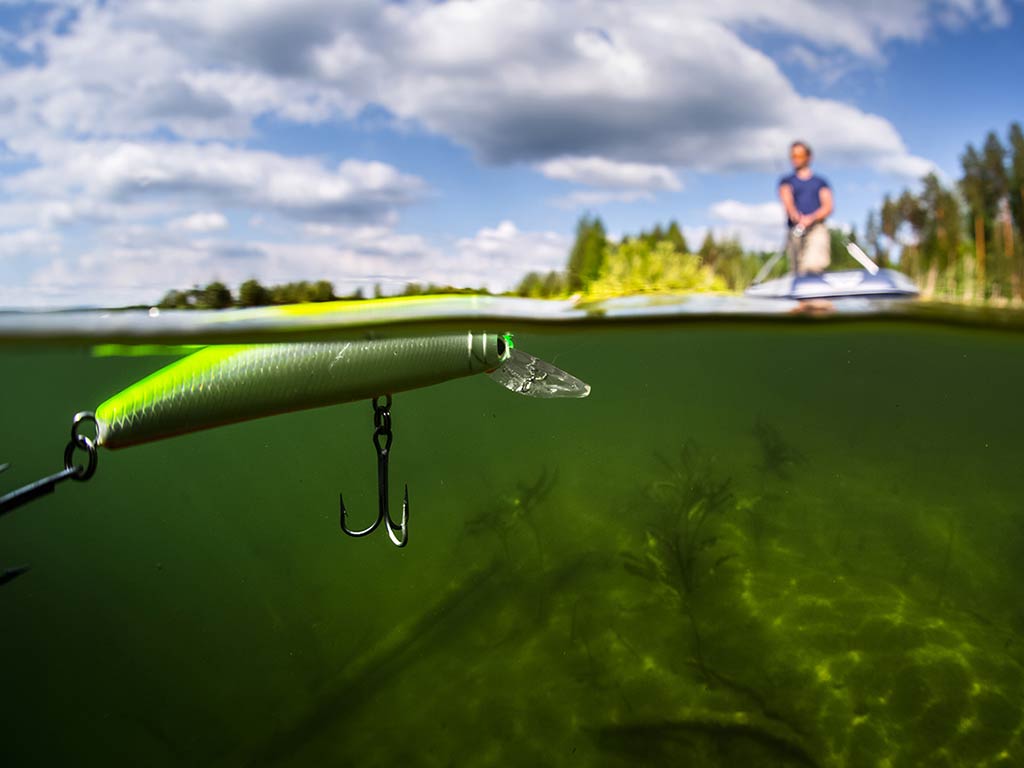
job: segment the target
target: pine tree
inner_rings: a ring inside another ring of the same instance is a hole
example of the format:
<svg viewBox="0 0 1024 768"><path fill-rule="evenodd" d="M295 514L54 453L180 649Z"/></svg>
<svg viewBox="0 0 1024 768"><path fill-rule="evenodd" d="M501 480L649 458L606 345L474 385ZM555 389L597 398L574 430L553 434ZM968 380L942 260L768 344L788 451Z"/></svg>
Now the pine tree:
<svg viewBox="0 0 1024 768"><path fill-rule="evenodd" d="M603 223L599 217L591 218L585 215L578 221L576 239L569 256L566 272L569 292L575 292L583 290L599 276L604 261L607 239Z"/></svg>
<svg viewBox="0 0 1024 768"><path fill-rule="evenodd" d="M562 273L553 269L545 276L541 285L541 295L546 298L561 295L564 290L564 279Z"/></svg>
<svg viewBox="0 0 1024 768"><path fill-rule="evenodd" d="M686 240L677 222L673 220L671 220L665 238L671 242L676 251L683 253L689 253L689 248Z"/></svg>
<svg viewBox="0 0 1024 768"><path fill-rule="evenodd" d="M1009 204L1015 222L1018 235L1024 244L1024 133L1020 124L1015 122L1010 127L1009 134L1010 156L1008 187Z"/></svg>
<svg viewBox="0 0 1024 768"><path fill-rule="evenodd" d="M975 252L975 277L982 299L985 294L986 249L988 239L986 221L986 206L985 181L981 157L972 145L968 144L961 161L963 176L959 184L970 211L974 234Z"/></svg>
<svg viewBox="0 0 1024 768"><path fill-rule="evenodd" d="M992 245L990 258L992 279L999 283L1008 282L1012 269L1008 259L1007 234L1012 240L1012 227L1009 226L1007 203L1008 183L1006 165L1006 151L995 131L988 133L982 152L982 166L984 179L985 207L987 234Z"/></svg>
<svg viewBox="0 0 1024 768"><path fill-rule="evenodd" d="M924 294L929 297L934 293L940 271L946 272L955 265L962 233L962 214L959 200L953 192L943 186L940 180L933 172L923 178L923 188L918 203L918 209L924 214L919 233L922 259L921 270L928 269L924 287Z"/></svg>
<svg viewBox="0 0 1024 768"><path fill-rule="evenodd" d="M703 264L713 268L718 260L719 250L712 233L709 229L703 241L699 251Z"/></svg>
<svg viewBox="0 0 1024 768"><path fill-rule="evenodd" d="M1022 297L1024 254L1024 203L1024 134L1019 123L1014 122L1009 128L1009 163L1007 183L1007 201L1013 226L1008 227L1009 231L1006 244L1009 257L1014 298L1018 300Z"/></svg>
<svg viewBox="0 0 1024 768"><path fill-rule="evenodd" d="M531 271L524 276L515 290L515 294L522 297L536 298L541 295L542 285L542 277L537 271Z"/></svg>

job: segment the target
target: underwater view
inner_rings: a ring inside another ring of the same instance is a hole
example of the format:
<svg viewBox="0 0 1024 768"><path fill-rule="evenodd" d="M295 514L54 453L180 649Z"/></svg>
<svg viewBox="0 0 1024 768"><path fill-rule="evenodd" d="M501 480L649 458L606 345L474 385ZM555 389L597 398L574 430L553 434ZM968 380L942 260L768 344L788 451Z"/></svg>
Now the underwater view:
<svg viewBox="0 0 1024 768"><path fill-rule="evenodd" d="M697 2L690 0L200 0L0 0L0 768L639 768L1024 768L1024 0Z"/></svg>
<svg viewBox="0 0 1024 768"><path fill-rule="evenodd" d="M845 322L665 322L650 326L512 330L517 346L590 384L588 398L521 398L479 375L395 394L391 410L390 507L397 520L407 483L409 546L395 548L383 530L357 540L339 530L339 492L355 529L372 524L377 507L374 413L367 400L255 420L112 451L101 449L93 479L67 484L0 519L0 570L32 566L0 588L2 679L0 749L5 765L820 766L1010 766L1024 763L1024 475L1020 472L1024 336L1017 330L854 318ZM70 419L176 359L158 348L145 355L96 354L88 344L9 343L0 347L3 493L59 470Z"/></svg>

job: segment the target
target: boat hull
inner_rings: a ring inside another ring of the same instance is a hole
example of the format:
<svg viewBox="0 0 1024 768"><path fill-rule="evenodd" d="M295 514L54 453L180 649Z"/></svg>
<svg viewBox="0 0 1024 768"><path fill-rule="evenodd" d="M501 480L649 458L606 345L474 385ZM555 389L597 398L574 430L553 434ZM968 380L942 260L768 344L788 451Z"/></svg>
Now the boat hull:
<svg viewBox="0 0 1024 768"><path fill-rule="evenodd" d="M752 286L745 291L745 295L753 297L796 299L823 299L856 297L879 298L916 298L920 292L912 280L902 273L888 269L879 269L874 275L867 270L849 270L799 276L790 274Z"/></svg>

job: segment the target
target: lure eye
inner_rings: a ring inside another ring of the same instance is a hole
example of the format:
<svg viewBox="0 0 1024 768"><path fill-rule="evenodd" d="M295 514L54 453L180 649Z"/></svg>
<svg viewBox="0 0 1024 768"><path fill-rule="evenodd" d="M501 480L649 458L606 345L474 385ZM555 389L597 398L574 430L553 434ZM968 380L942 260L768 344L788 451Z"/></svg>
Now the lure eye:
<svg viewBox="0 0 1024 768"><path fill-rule="evenodd" d="M499 336L497 339L497 349L499 356L504 356L506 352L506 344L505 340L503 336Z"/></svg>

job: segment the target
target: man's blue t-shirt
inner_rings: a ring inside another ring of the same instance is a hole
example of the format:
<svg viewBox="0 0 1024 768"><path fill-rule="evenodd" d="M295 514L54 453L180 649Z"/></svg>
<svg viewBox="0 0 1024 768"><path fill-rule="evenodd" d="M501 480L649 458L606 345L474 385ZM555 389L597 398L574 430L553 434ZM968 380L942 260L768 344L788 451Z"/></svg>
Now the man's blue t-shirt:
<svg viewBox="0 0 1024 768"><path fill-rule="evenodd" d="M779 186L788 185L792 188L796 209L802 214L811 214L821 206L820 197L821 188L831 188L827 181L822 177L814 175L806 179L801 179L795 172L780 179ZM788 225L793 226L797 222L790 220Z"/></svg>

